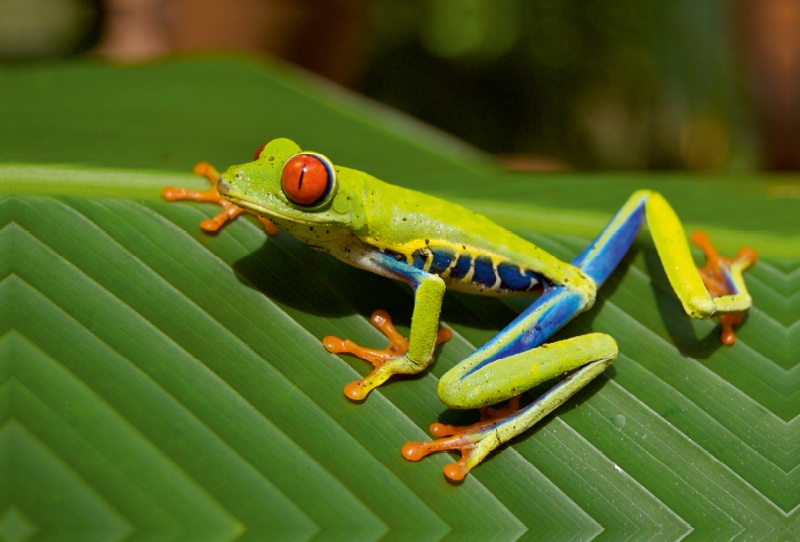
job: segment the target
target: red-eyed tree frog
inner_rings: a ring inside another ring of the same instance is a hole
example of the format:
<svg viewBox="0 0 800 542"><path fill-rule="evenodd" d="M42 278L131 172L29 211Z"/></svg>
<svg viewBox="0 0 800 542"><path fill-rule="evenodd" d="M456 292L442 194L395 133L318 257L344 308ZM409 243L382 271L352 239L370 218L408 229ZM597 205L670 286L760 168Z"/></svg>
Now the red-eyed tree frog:
<svg viewBox="0 0 800 542"><path fill-rule="evenodd" d="M346 397L358 402L393 375L420 373L433 362L435 345L449 338L449 330L438 325L445 288L481 295L540 295L513 322L442 377L438 384L438 397L451 409L482 409L482 422L461 428L434 423L430 431L441 439L430 442L405 444L401 454L414 462L435 451L460 450L462 459L445 467L445 476L458 482L493 449L530 428L601 373L619 354L613 337L599 332L550 343L544 341L578 314L592 308L597 291L628 251L645 218L668 278L685 311L694 318L722 317L722 341L731 345L735 339L732 328L752 305L742 273L757 260L753 249L742 249L734 260L719 256L703 233L696 233L692 240L706 252L708 267L697 271L683 229L673 209L660 194L645 189L634 193L589 247L568 264L468 209L418 192L387 184L365 173L335 165L322 154L305 151L288 139L276 139L261 147L251 163L234 166L221 175L208 164L198 164L194 172L206 176L214 186L203 192L165 187L164 198L219 202L225 209L201 227L214 231L244 210L259 216L270 234L279 227L316 250L326 252L351 265L408 283L414 291L414 307L408 341L395 331L387 314L377 310L372 322L388 336L392 344L384 350L368 349L332 336L322 340L329 352L350 352L375 365L369 376L345 386ZM566 374L555 386L527 406L519 408L519 396L528 389ZM511 399L506 408L494 410L487 407Z"/></svg>

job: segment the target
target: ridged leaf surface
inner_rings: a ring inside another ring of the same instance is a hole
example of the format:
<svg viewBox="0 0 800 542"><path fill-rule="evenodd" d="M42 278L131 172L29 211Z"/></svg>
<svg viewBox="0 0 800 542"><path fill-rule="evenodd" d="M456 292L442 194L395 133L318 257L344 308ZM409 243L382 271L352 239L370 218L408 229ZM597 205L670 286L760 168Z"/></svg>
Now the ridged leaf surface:
<svg viewBox="0 0 800 542"><path fill-rule="evenodd" d="M660 175L511 174L501 171L489 158L402 118L281 68L228 59L205 59L124 68L82 63L0 69L0 276L0 540L154 540L558 540L797 539L800 497L800 368L800 288L799 185L793 178ZM450 485L442 476L446 453L409 464L398 454L403 442L425 439L431 421L472 422L475 413L447 411L435 396L437 379L521 312L531 299L446 295L442 318L455 332L430 369L417 377L393 380L358 406L343 397L342 387L368 371L364 361L326 353L319 340L330 333L378 347L384 339L368 322L371 311L384 307L407 332L413 299L407 287L315 253L285 234L268 239L255 221L240 219L214 236L199 231L199 222L217 211L209 204L163 202L158 191L164 185L204 186L204 181L187 174L194 161L208 160L221 167L246 161L264 140L285 135L343 165L362 169L388 181L433 193L480 211L564 260L578 254L633 190L647 186L665 194L689 227L704 227L727 253L751 243L762 257L746 278L755 302L733 348L719 345L717 323L691 321L682 313L645 231L599 294L597 305L559 333L560 338L598 330L613 335L622 353L612 367L535 428L494 453L460 485Z"/></svg>

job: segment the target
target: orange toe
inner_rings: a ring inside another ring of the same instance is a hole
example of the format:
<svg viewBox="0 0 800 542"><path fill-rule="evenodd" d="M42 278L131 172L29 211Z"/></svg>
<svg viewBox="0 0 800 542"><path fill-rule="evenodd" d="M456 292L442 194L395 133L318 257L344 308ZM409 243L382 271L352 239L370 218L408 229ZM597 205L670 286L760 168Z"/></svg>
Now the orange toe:
<svg viewBox="0 0 800 542"><path fill-rule="evenodd" d="M223 210L210 219L203 220L200 224L201 229L208 232L217 232L226 223L235 219L244 212L256 216L262 224L267 234L273 236L279 232L276 225L267 219L235 205L220 195L217 190L217 183L220 177L219 172L210 164L206 162L200 162L194 166L193 172L206 178L212 186L205 190L196 190L184 188L164 187L161 192L163 198L169 201L190 200L198 202L214 203L222 206Z"/></svg>

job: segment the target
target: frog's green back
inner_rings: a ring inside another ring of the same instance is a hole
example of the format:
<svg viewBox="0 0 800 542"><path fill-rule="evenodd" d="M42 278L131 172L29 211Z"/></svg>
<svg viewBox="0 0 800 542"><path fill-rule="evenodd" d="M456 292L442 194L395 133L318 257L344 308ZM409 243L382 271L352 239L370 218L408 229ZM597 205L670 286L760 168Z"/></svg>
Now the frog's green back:
<svg viewBox="0 0 800 542"><path fill-rule="evenodd" d="M387 183L360 172L349 170L349 172L364 178L363 199L367 222L367 235L372 238L394 244L403 244L426 238L441 238L456 242L472 243L482 246L485 239L492 239L485 246L499 246L511 249L524 249L533 245L529 242L515 235L483 216L461 206L430 195Z"/></svg>
<svg viewBox="0 0 800 542"><path fill-rule="evenodd" d="M557 282L574 274L573 269L534 244L508 231L482 215L461 206L427 194L389 184L361 172L340 168L349 178L363 183L363 205L366 221L365 228L354 233L366 242L381 249L387 248L410 257L413 252L428 245L449 244L477 256L482 254L511 261Z"/></svg>

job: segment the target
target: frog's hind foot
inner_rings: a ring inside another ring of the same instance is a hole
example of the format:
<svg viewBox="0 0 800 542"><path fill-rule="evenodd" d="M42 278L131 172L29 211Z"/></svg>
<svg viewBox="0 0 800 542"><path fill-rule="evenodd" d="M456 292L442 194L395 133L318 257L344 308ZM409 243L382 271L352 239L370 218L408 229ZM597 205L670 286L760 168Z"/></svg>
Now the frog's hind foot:
<svg viewBox="0 0 800 542"><path fill-rule="evenodd" d="M279 232L277 226L267 219L237 206L224 198L218 193L217 184L220 174L212 165L206 162L200 162L194 166L193 172L208 179L212 186L205 190L195 190L184 188L166 187L162 189L162 197L168 201L191 200L199 202L206 202L218 204L222 207L222 211L210 219L203 220L200 224L201 229L210 232L216 232L226 223L233 220L244 212L254 215L259 219L268 235L275 235Z"/></svg>
<svg viewBox="0 0 800 542"><path fill-rule="evenodd" d="M735 258L728 258L720 255L705 232L699 230L692 233L690 238L693 244L702 250L706 258L706 265L697 269L709 293L713 298L736 293L731 277L732 268L737 267L740 273L753 265L757 259L757 254L754 249L747 247L740 249ZM720 315L721 330L720 340L723 344L730 345L735 344L736 336L733 328L741 323L745 313L740 312Z"/></svg>
<svg viewBox="0 0 800 542"><path fill-rule="evenodd" d="M449 437L427 442L410 442L405 444L401 450L402 455L409 461L419 461L431 453L443 451L461 451L461 458L454 463L447 464L443 470L445 477L454 482L459 482L463 480L470 470L474 467L500 443L492 429L484 429L481 431L465 432Z"/></svg>
<svg viewBox="0 0 800 542"><path fill-rule="evenodd" d="M500 408L486 407L477 409L480 415L480 420L473 424L466 426L455 426L436 422L432 424L429 429L430 433L437 437L447 437L475 430L490 425L495 422L511 416L520 410L520 402L522 394L511 398L505 406Z"/></svg>
<svg viewBox="0 0 800 542"><path fill-rule="evenodd" d="M378 310L372 314L371 323L389 339L389 345L383 349L374 349L360 346L352 341L332 336L326 336L323 340L324 347L333 354L349 353L372 364L375 369L363 379L349 383L343 391L348 398L358 401L365 399L371 390L383 383L394 374L405 374L413 371L407 369L408 362L402 357L408 352L408 340L399 333L393 325L391 317L386 311ZM439 328L436 344L437 346L451 338L451 331L446 328Z"/></svg>
<svg viewBox="0 0 800 542"><path fill-rule="evenodd" d="M433 441L423 442L409 442L402 447L401 452L406 459L412 461L418 461L431 453L442 451L460 451L462 456L459 460L444 467L444 475L453 482L461 482L468 472L479 463L495 448L501 443L497 426L513 419L520 410L519 406L521 394L509 400L508 404L504 407L496 409L490 407L479 409L481 420L475 424L459 427L434 422L430 427L430 431L434 436L443 437Z"/></svg>

